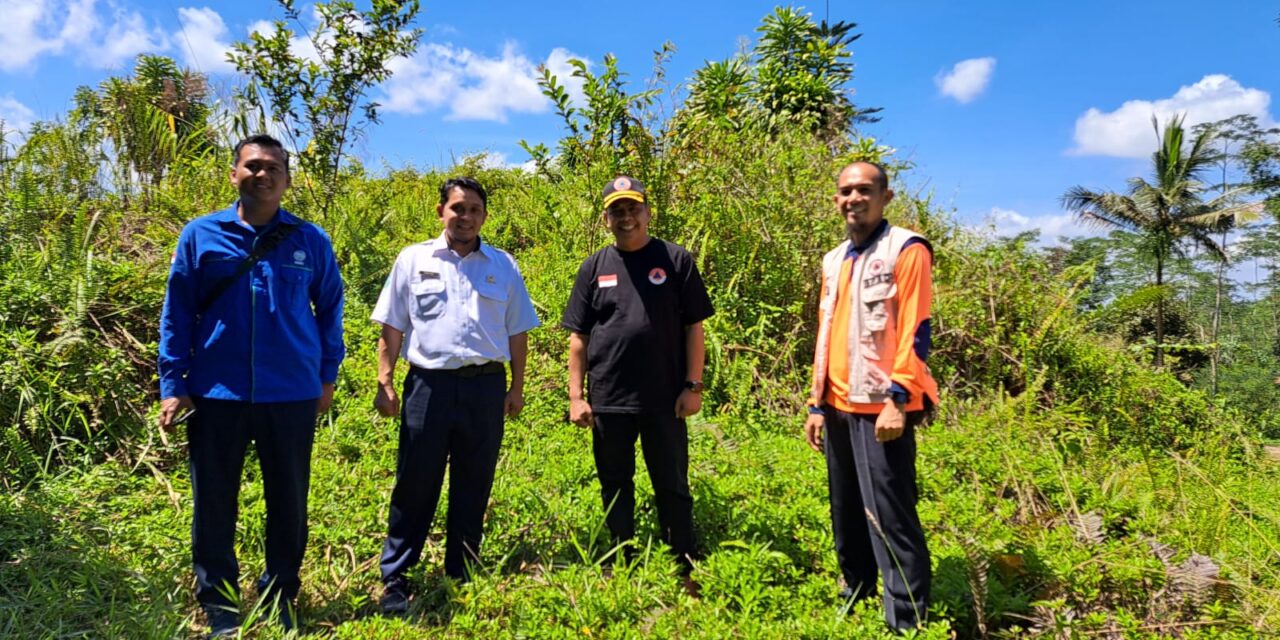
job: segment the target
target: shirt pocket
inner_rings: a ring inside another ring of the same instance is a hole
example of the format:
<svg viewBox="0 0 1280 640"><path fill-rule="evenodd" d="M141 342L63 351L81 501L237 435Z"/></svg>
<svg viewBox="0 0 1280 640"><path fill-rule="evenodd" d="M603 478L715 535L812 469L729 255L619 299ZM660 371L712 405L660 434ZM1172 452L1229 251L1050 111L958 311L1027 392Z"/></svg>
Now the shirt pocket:
<svg viewBox="0 0 1280 640"><path fill-rule="evenodd" d="M285 299L291 304L305 303L309 301L309 287L313 277L313 272L310 268L284 264L279 271L279 275Z"/></svg>
<svg viewBox="0 0 1280 640"><path fill-rule="evenodd" d="M435 319L443 315L447 299L447 291L444 283L440 278L422 281L411 285L411 293L414 299L414 313L421 320L427 321Z"/></svg>
<svg viewBox="0 0 1280 640"><path fill-rule="evenodd" d="M509 293L505 287L495 283L482 283L476 286L476 291L478 295L478 319L481 326L488 335L496 340L507 337L506 324L506 312L508 304Z"/></svg>
<svg viewBox="0 0 1280 640"><path fill-rule="evenodd" d="M227 257L223 258L209 258L200 267L200 280L203 293L211 289L216 284L224 279L234 275L243 259L234 257Z"/></svg>

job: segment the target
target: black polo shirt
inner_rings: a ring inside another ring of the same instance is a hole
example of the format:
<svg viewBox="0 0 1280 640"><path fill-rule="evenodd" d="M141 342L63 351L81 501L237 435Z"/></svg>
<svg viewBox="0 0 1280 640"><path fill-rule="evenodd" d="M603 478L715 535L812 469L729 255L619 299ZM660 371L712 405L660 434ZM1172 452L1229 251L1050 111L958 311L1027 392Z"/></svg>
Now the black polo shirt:
<svg viewBox="0 0 1280 640"><path fill-rule="evenodd" d="M686 327L708 318L715 312L692 255L680 246L654 238L640 250L627 252L610 245L593 254L581 265L561 324L566 330L589 336L587 355L587 395L594 413L634 413L671 412L686 380Z"/></svg>

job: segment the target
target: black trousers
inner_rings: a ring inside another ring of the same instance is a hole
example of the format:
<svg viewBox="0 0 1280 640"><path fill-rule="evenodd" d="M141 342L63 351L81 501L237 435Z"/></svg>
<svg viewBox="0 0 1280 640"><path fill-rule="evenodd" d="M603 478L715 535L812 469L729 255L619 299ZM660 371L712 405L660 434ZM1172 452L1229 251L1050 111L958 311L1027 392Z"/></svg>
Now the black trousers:
<svg viewBox="0 0 1280 640"><path fill-rule="evenodd" d="M478 563L485 516L504 430L505 374L501 372L470 377L413 367L404 380L396 482L391 498L388 532L381 560L381 571L384 582L398 579L419 560L440 499L446 465L450 472L444 573L453 578L467 579L470 563Z"/></svg>
<svg viewBox="0 0 1280 640"><path fill-rule="evenodd" d="M692 513L692 499L688 482L688 439L686 422L672 414L596 414L593 435L593 451L606 513L606 524L616 543L634 538L635 486L635 442L639 436L646 466L654 492L662 538L683 565L689 567L690 560L695 557L696 547Z"/></svg>
<svg viewBox="0 0 1280 640"><path fill-rule="evenodd" d="M909 412L902 437L882 444L875 439L875 415L850 414L825 406L825 447L835 545L840 568L856 599L870 597L875 591L878 571L883 577L883 598L887 624L894 629L910 629L926 619L931 581L930 556L917 512L916 455L915 428L923 421L924 412Z"/></svg>
<svg viewBox="0 0 1280 640"><path fill-rule="evenodd" d="M300 585L299 575L307 538L307 507L311 454L314 438L317 400L258 404L193 397L196 410L188 425L189 458L194 507L192 530L192 544L198 601L207 606L231 606L239 593L239 569L234 548L240 483L248 444L252 440L258 454L267 513L265 551L266 569L257 586L270 599L276 592L288 599L296 598Z"/></svg>

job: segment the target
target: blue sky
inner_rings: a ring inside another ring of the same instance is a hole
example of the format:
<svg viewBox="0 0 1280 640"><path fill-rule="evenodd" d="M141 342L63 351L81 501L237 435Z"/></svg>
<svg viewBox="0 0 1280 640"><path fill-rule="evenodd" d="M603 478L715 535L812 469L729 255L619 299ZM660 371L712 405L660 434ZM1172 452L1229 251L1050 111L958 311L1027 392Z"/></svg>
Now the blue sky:
<svg viewBox="0 0 1280 640"><path fill-rule="evenodd" d="M1154 140L1149 117L1184 112L1190 124L1249 112L1270 125L1280 114L1272 98L1280 94L1279 4L1253 0L1198 2L904 0L873 3L834 0L802 4L816 16L856 22L863 37L854 44L856 103L883 108L883 121L863 129L917 165L905 186L930 191L969 225L995 220L1006 232L1040 227L1048 237L1081 230L1058 206L1059 194L1075 184L1121 190L1127 177L1145 173ZM648 2L611 5L598 2L424 2L418 24L427 30L417 57L399 63L397 77L374 93L384 105L384 122L360 148L366 162L429 166L475 152L492 152L493 160L516 164L527 160L517 141L554 143L560 124L534 85L534 69L541 63L567 74L565 60L573 56L598 64L606 53L615 54L637 90L651 74L653 51L669 40L678 48L667 68L669 80L681 83L706 61L726 58L754 40L756 28L775 2ZM162 53L206 73L223 92L237 81L221 58L227 44L281 13L273 2L203 4L197 0L0 0L7 26L0 34L0 116L12 127L64 114L76 87L127 71L138 52Z"/></svg>

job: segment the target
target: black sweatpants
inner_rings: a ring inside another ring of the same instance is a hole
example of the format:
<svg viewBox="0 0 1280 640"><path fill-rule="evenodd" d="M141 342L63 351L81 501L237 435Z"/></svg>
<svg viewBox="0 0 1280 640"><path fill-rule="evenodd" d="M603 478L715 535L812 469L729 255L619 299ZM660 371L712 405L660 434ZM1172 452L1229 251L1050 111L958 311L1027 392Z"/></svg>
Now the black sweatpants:
<svg viewBox="0 0 1280 640"><path fill-rule="evenodd" d="M849 414L827 406L825 410L825 447L835 544L839 566L856 599L870 597L875 591L878 569L884 581L883 599L887 624L893 629L908 629L925 620L929 603L931 580L930 557L916 508L917 500L915 427L923 421L924 412L909 412L903 434L894 440L880 444L875 437L876 415Z"/></svg>
<svg viewBox="0 0 1280 640"><path fill-rule="evenodd" d="M446 465L450 473L444 573L459 580L468 578L468 563L478 563L483 531L483 523L502 440L506 378L503 372L466 377L447 372L412 367L404 380L396 482L391 498L388 532L381 561L381 571L384 582L402 578L404 573L418 562L433 521L442 490Z"/></svg>
<svg viewBox="0 0 1280 640"><path fill-rule="evenodd" d="M635 442L639 436L646 466L654 491L662 539L686 568L696 552L692 512L692 499L688 482L688 439L686 422L673 414L596 414L593 435L593 451L606 513L606 523L616 543L634 538L635 486Z"/></svg>
<svg viewBox="0 0 1280 640"><path fill-rule="evenodd" d="M275 592L289 599L296 598L300 585L299 574L307 538L307 505L311 455L315 429L317 400L274 403L254 403L197 398L193 398L196 409L188 425L189 458L194 507L192 527L192 544L198 601L207 606L230 606L239 593L239 569L234 548L240 482L248 444L252 439L259 457L267 513L265 551L266 569L257 586L270 599Z"/></svg>

